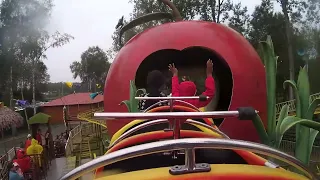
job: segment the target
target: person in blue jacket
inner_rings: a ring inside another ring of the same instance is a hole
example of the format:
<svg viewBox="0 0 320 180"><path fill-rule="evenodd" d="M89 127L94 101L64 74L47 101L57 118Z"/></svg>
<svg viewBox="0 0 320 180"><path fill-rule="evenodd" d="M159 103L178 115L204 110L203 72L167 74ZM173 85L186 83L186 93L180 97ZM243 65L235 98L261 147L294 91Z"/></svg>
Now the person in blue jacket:
<svg viewBox="0 0 320 180"><path fill-rule="evenodd" d="M24 180L23 174L18 164L19 163L13 162L15 163L10 162L8 165L9 173L9 180Z"/></svg>

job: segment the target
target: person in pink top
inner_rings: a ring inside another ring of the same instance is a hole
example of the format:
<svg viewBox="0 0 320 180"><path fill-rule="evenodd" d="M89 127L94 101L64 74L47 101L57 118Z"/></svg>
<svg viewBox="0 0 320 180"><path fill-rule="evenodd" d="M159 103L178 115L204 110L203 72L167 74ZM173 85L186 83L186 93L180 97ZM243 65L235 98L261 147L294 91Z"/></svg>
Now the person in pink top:
<svg viewBox="0 0 320 180"><path fill-rule="evenodd" d="M169 65L169 70L171 71L173 75L172 80L172 97L191 96L195 96L196 92L197 92L196 87L196 85L191 81L186 80L182 82L179 84L178 74L178 70L173 63ZM211 60L210 59L207 61L206 72L207 77L205 81L205 84L206 90L201 94L209 97L210 98L205 101L193 100L183 100L199 108L204 107L208 104L209 104L213 97L214 97L215 91L215 84L213 76L212 78L213 68L213 64ZM175 105L182 105L184 104L176 102Z"/></svg>

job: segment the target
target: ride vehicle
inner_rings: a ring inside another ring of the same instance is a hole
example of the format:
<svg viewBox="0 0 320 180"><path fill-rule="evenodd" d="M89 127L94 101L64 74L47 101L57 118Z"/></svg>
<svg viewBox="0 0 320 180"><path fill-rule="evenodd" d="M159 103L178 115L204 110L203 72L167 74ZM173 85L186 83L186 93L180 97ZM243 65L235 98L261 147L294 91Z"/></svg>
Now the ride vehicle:
<svg viewBox="0 0 320 180"><path fill-rule="evenodd" d="M173 4L168 0L161 0L173 10L173 14L165 13L153 13L139 18L122 27L120 38L125 31L135 26L155 19L168 18L176 21L151 28L137 35L127 42L117 55L109 71L104 90L104 113L94 113L95 117L106 121L108 132L112 137L109 148L106 154L76 168L61 179L76 179L89 172L95 171L95 179L103 180L108 179L154 180L167 179L218 179L222 180L233 179L259 179L264 180L273 179L281 180L316 179L315 175L302 163L292 156L259 143L259 138L251 120L259 113L262 119L266 119L266 92L265 73L263 65L255 50L240 34L229 28L219 24L197 21L181 21L179 13ZM146 87L146 74L153 69L161 70L165 73L168 63L175 63L182 71L187 72L196 79L201 78L203 65L208 58L213 59L215 81L217 89L215 97L207 107L197 108L183 100L190 99L207 99L203 96L187 97L136 97L135 100L150 99L155 99L169 102L170 106L152 106L143 112L130 112L123 106L119 106L120 102L129 98L129 86L130 80L135 80L135 84L139 89ZM278 159L296 168L295 172L288 171L270 160ZM177 100L183 105L174 105Z"/></svg>

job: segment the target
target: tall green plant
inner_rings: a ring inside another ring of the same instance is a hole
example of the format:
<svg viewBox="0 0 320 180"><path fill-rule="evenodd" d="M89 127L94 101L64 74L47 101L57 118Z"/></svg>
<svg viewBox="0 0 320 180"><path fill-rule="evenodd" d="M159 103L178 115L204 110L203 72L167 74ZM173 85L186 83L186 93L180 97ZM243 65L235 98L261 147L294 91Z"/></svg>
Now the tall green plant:
<svg viewBox="0 0 320 180"><path fill-rule="evenodd" d="M138 89L138 91L135 85L135 81L131 80L130 81L130 92L129 96L130 96L129 100L125 100L120 103L120 105L125 104L128 110L128 112L139 112L138 105L139 101L134 98L139 95L139 92L145 93L146 92L145 89Z"/></svg>
<svg viewBox="0 0 320 180"><path fill-rule="evenodd" d="M278 148L282 139L282 136L278 136L280 130L280 126L283 121L288 115L288 106L283 106L276 124L276 81L277 61L278 57L275 54L272 40L270 36L268 36L266 41L260 42L258 50L260 56L263 63L265 67L266 72L267 94L267 131L265 128L259 115L254 120L253 118L253 123L257 130L260 137L261 141L265 144Z"/></svg>
<svg viewBox="0 0 320 180"><path fill-rule="evenodd" d="M267 120L268 118L267 125L267 133L269 134L273 134L275 129L275 124L276 124L275 120L276 108L276 81L277 61L278 57L276 56L275 55L274 48L272 40L270 36L268 36L266 41L260 43L259 46L259 53L263 62L265 66L266 73L267 93Z"/></svg>
<svg viewBox="0 0 320 180"><path fill-rule="evenodd" d="M320 99L316 99L310 104L309 100L310 98L310 85L307 71L305 67L300 69L297 83L293 82L295 81L288 80L284 82L284 87L289 86L293 88L296 100L296 117L291 117L290 123L296 125L296 139L295 156L299 159L306 164L308 164L310 159L311 154L314 141L320 129L320 123L312 121L314 113L317 107L320 103Z"/></svg>
<svg viewBox="0 0 320 180"><path fill-rule="evenodd" d="M278 57L275 55L272 41L270 36L268 36L267 40L260 43L258 51L261 58L265 66L267 83L267 105L268 117L267 122L268 124L266 132L261 119L258 115L253 121L253 123L257 130L261 140L265 144L269 145L276 148L279 148L284 134L292 127L296 126L297 141L296 146L296 157L308 165L314 141L320 129L320 124L311 120L316 109L320 101L319 99L314 100L311 105L309 105L310 89L310 85L308 79L308 75L305 68L302 68L299 74L297 85L294 81L285 81L284 85L290 85L293 87L296 97L296 111L297 117L288 116L289 107L287 105L283 106L277 120L276 119L276 112L275 108L276 104L275 98L276 92L276 81L277 61Z"/></svg>

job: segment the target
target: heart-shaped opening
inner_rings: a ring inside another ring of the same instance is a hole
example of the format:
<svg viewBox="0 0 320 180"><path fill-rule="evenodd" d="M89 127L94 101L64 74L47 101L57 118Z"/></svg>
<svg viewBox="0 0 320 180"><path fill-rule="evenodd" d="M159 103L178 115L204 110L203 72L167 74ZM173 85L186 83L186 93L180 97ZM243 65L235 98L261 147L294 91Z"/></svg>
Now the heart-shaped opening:
<svg viewBox="0 0 320 180"><path fill-rule="evenodd" d="M160 70L165 76L167 80L167 86L170 92L171 90L171 80L172 74L168 70L168 66L171 62L175 64L179 71L179 78L181 79L182 76L186 76L197 85L197 95L202 93L205 89L204 83L206 78L206 62L209 58L213 61L214 67L213 76L215 80L215 85L216 89L215 96L211 102L207 106L207 110L210 111L216 110L217 111L228 110L231 100L233 86L233 82L232 75L230 68L226 62L219 54L212 50L204 47L194 46L185 49L181 51L173 49L165 49L157 51L151 54L146 58L143 61L140 65L136 73L135 81L137 88L146 88L146 78L148 73L153 70ZM224 119L215 119L215 124L219 125Z"/></svg>

